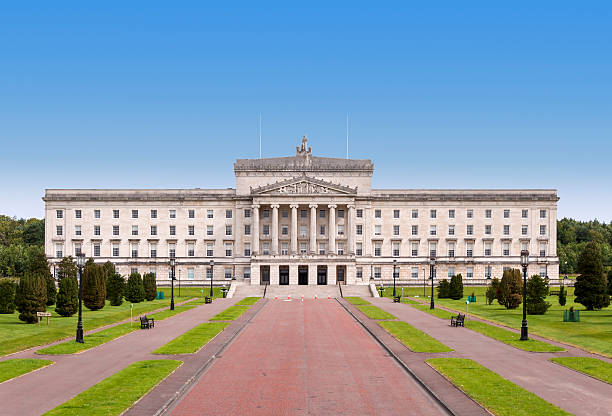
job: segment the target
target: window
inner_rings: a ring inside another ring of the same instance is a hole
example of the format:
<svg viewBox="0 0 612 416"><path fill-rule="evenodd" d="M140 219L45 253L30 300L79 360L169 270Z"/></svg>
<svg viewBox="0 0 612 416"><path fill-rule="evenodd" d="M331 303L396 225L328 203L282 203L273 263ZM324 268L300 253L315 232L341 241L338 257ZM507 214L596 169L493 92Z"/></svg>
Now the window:
<svg viewBox="0 0 612 416"><path fill-rule="evenodd" d="M510 216L510 211L509 209L505 209L504 212L504 213L503 217L505 218L509 218Z"/></svg>
<svg viewBox="0 0 612 416"><path fill-rule="evenodd" d="M132 267L130 270L130 274L134 274L138 273L138 268L136 267Z"/></svg>
<svg viewBox="0 0 612 416"><path fill-rule="evenodd" d="M156 209L152 209L151 211L150 209L150 218L153 219L157 219L157 211Z"/></svg>
<svg viewBox="0 0 612 416"><path fill-rule="evenodd" d="M466 245L466 256L469 257L473 257L473 251L474 243L472 242L467 242Z"/></svg>
<svg viewBox="0 0 612 416"><path fill-rule="evenodd" d="M137 219L138 217L138 210L132 210L131 213L133 219Z"/></svg>
<svg viewBox="0 0 612 416"><path fill-rule="evenodd" d="M382 274L381 273L381 267L374 267L374 278L379 279L380 279Z"/></svg>
<svg viewBox="0 0 612 416"><path fill-rule="evenodd" d="M544 278L545 277L547 277L547 267L545 266L540 266L540 276Z"/></svg>
<svg viewBox="0 0 612 416"><path fill-rule="evenodd" d="M455 235L455 225L449 225L448 230L448 235Z"/></svg>
<svg viewBox="0 0 612 416"><path fill-rule="evenodd" d="M300 225L300 236L302 237L306 237L307 235L307 226L305 225Z"/></svg>
<svg viewBox="0 0 612 416"><path fill-rule="evenodd" d="M213 269L211 267L207 267L206 270L206 279L212 279L213 277Z"/></svg>
<svg viewBox="0 0 612 416"><path fill-rule="evenodd" d="M79 236L82 235L81 225L76 225L75 228L75 235Z"/></svg>
<svg viewBox="0 0 612 416"><path fill-rule="evenodd" d="M195 235L195 229L194 225L188 225L188 235L192 235L191 236Z"/></svg>
<svg viewBox="0 0 612 416"><path fill-rule="evenodd" d="M263 226L263 230L262 234L265 235L269 235L270 233L270 226L266 224L264 225Z"/></svg>
<svg viewBox="0 0 612 416"><path fill-rule="evenodd" d="M522 225L521 228L521 234L524 235L528 235L528 225Z"/></svg>
<svg viewBox="0 0 612 416"><path fill-rule="evenodd" d="M467 225L466 228L466 234L469 235L473 235L473 225Z"/></svg>
<svg viewBox="0 0 612 416"><path fill-rule="evenodd" d="M173 219L176 218L176 210L169 210L169 218Z"/></svg>
<svg viewBox="0 0 612 416"><path fill-rule="evenodd" d="M429 245L429 253L430 257L435 257L437 254L437 243L435 242L430 242Z"/></svg>
<svg viewBox="0 0 612 416"><path fill-rule="evenodd" d="M375 212L375 218L380 218L382 217L381 212L381 210L380 209L376 209Z"/></svg>
<svg viewBox="0 0 612 416"><path fill-rule="evenodd" d="M56 252L56 257L58 258L62 258L63 256L63 245L61 244L56 244L55 248Z"/></svg>
<svg viewBox="0 0 612 416"><path fill-rule="evenodd" d="M448 256L452 258L453 257L455 257L455 243L453 242L449 242L448 245Z"/></svg>
<svg viewBox="0 0 612 416"><path fill-rule="evenodd" d="M411 270L411 278L416 278L420 277L418 275L418 267L412 267Z"/></svg>
<svg viewBox="0 0 612 416"><path fill-rule="evenodd" d="M113 210L113 217L114 219L118 219L119 217L119 210L117 209L115 210Z"/></svg>
<svg viewBox="0 0 612 416"><path fill-rule="evenodd" d="M246 257L250 257L251 255L251 244L249 243L245 243L244 246L244 256Z"/></svg>
<svg viewBox="0 0 612 416"><path fill-rule="evenodd" d="M176 244L174 243L170 243L168 247L169 247L169 257L175 257L176 253Z"/></svg>
<svg viewBox="0 0 612 416"><path fill-rule="evenodd" d="M244 217L246 218L250 218L251 216L251 210L249 209L244 209Z"/></svg>
<svg viewBox="0 0 612 416"><path fill-rule="evenodd" d="M170 225L169 228L169 234L172 236L176 235L176 226L174 225Z"/></svg>
<svg viewBox="0 0 612 416"><path fill-rule="evenodd" d="M359 279L363 279L363 268L361 267L356 267L356 278Z"/></svg>
<svg viewBox="0 0 612 416"><path fill-rule="evenodd" d="M213 234L213 226L211 225L207 225L207 235L212 236Z"/></svg>
<svg viewBox="0 0 612 416"><path fill-rule="evenodd" d="M94 211L94 217L95 219L99 219L100 217L100 213L102 212L98 209L97 209L95 210Z"/></svg>
<svg viewBox="0 0 612 416"><path fill-rule="evenodd" d="M491 278L491 273L492 275L491 271L492 267L489 265L488 264L485 268L485 278Z"/></svg>
<svg viewBox="0 0 612 416"><path fill-rule="evenodd" d="M363 233L363 226L361 224L357 224L359 225L356 225L356 235L362 235Z"/></svg>
<svg viewBox="0 0 612 416"><path fill-rule="evenodd" d="M82 218L82 210L78 209L79 210L75 210L75 218L80 219Z"/></svg>
<svg viewBox="0 0 612 416"><path fill-rule="evenodd" d="M95 236L99 236L100 234L100 226L98 225L94 225L94 234Z"/></svg>
<svg viewBox="0 0 612 416"><path fill-rule="evenodd" d="M195 210L191 209L189 210L188 211L188 218L192 219L195 218Z"/></svg>
<svg viewBox="0 0 612 416"><path fill-rule="evenodd" d="M528 218L528 211L527 209L523 209L522 212L522 218Z"/></svg>
<svg viewBox="0 0 612 416"><path fill-rule="evenodd" d="M281 255L288 255L288 243L286 242L282 242L281 245Z"/></svg>
<svg viewBox="0 0 612 416"><path fill-rule="evenodd" d="M528 243L526 242L521 242L521 250L528 250Z"/></svg>
<svg viewBox="0 0 612 416"><path fill-rule="evenodd" d="M288 218L288 210L282 210L281 213L281 217L284 218Z"/></svg>
<svg viewBox="0 0 612 416"><path fill-rule="evenodd" d="M469 278L473 278L474 276L474 268L470 266L471 267L467 267L466 277Z"/></svg>
<svg viewBox="0 0 612 416"><path fill-rule="evenodd" d="M271 254L270 253L270 244L266 242L262 244L262 254L267 255Z"/></svg>
<svg viewBox="0 0 612 416"><path fill-rule="evenodd" d="M214 250L214 244L212 243L207 243L206 248L206 255L207 257L211 257L215 254L213 254Z"/></svg>
<svg viewBox="0 0 612 416"><path fill-rule="evenodd" d="M540 225L540 235L546 235L546 225Z"/></svg>
<svg viewBox="0 0 612 416"><path fill-rule="evenodd" d="M324 255L326 252L326 244L324 243L319 243L319 253L320 255Z"/></svg>
<svg viewBox="0 0 612 416"><path fill-rule="evenodd" d="M398 236L400 235L400 226L398 225L393 225L393 235Z"/></svg>
<svg viewBox="0 0 612 416"><path fill-rule="evenodd" d="M269 218L270 216L270 211L268 209L264 209L263 212L263 218Z"/></svg>
<svg viewBox="0 0 612 416"><path fill-rule="evenodd" d="M504 225L503 228L503 234L505 235L509 235L510 233L510 225Z"/></svg>
<svg viewBox="0 0 612 416"><path fill-rule="evenodd" d="M325 235L325 229L326 229L325 225L321 225L320 228L320 235Z"/></svg>
<svg viewBox="0 0 612 416"><path fill-rule="evenodd" d="M400 246L399 242L394 242L392 245L392 253L393 257L399 257L400 255Z"/></svg>
<svg viewBox="0 0 612 416"><path fill-rule="evenodd" d="M411 213L411 217L414 219L418 218L418 209L413 209Z"/></svg>
<svg viewBox="0 0 612 416"><path fill-rule="evenodd" d="M456 210L452 209L448 211L448 216L450 219L454 219L455 217L455 211Z"/></svg>
<svg viewBox="0 0 612 416"><path fill-rule="evenodd" d="M113 234L114 236L118 236L119 234L119 225L113 225Z"/></svg>
<svg viewBox="0 0 612 416"><path fill-rule="evenodd" d="M356 243L356 255L358 256L362 256L363 254L363 244L361 242L357 242L359 243Z"/></svg>
<svg viewBox="0 0 612 416"><path fill-rule="evenodd" d="M188 268L187 269L187 279L192 280L194 279L194 268L192 267Z"/></svg>
<svg viewBox="0 0 612 416"><path fill-rule="evenodd" d="M375 229L374 234L377 235L381 235L381 225L375 225Z"/></svg>
<svg viewBox="0 0 612 416"><path fill-rule="evenodd" d="M307 243L303 242L300 242L300 254L305 255L307 252Z"/></svg>
<svg viewBox="0 0 612 416"><path fill-rule="evenodd" d="M490 242L485 242L484 245L484 255L487 256L491 256L492 243Z"/></svg>
<svg viewBox="0 0 612 416"><path fill-rule="evenodd" d="M138 226L136 225L132 225L132 229L131 233L133 236L137 236L138 234Z"/></svg>
<svg viewBox="0 0 612 416"><path fill-rule="evenodd" d="M487 209L486 211L485 209L485 218L492 218L492 211L491 209Z"/></svg>
<svg viewBox="0 0 612 416"><path fill-rule="evenodd" d="M412 225L411 228L411 235L418 235L418 225Z"/></svg>
<svg viewBox="0 0 612 416"><path fill-rule="evenodd" d="M207 218L212 219L214 216L213 211L212 209L208 209L207 212Z"/></svg>
<svg viewBox="0 0 612 416"><path fill-rule="evenodd" d="M540 242L539 253L539 254L541 257L545 257L546 255L546 244L547 243L543 242L541 244Z"/></svg>
<svg viewBox="0 0 612 416"><path fill-rule="evenodd" d="M413 242L412 244L411 242L411 255L414 257L418 256L418 248L419 244L417 242Z"/></svg>
<svg viewBox="0 0 612 416"><path fill-rule="evenodd" d="M466 215L467 213L467 218L469 219L473 218L473 211L472 209L468 209Z"/></svg>
<svg viewBox="0 0 612 416"><path fill-rule="evenodd" d="M63 211L61 210L56 210L56 218L58 219L62 219L63 217Z"/></svg>
<svg viewBox="0 0 612 416"><path fill-rule="evenodd" d="M376 242L375 244L374 242L374 256L380 257L381 255L381 251L382 245L380 242Z"/></svg>
<svg viewBox="0 0 612 416"><path fill-rule="evenodd" d="M542 219L546 218L546 211L545 209L541 209L539 212L540 214L540 218Z"/></svg>
<svg viewBox="0 0 612 416"><path fill-rule="evenodd" d="M232 277L232 268L230 267L225 267L224 272L224 278L227 279L231 279Z"/></svg>
<svg viewBox="0 0 612 416"><path fill-rule="evenodd" d="M94 243L93 246L93 253L94 257L100 257L100 243Z"/></svg>
<svg viewBox="0 0 612 416"><path fill-rule="evenodd" d="M132 243L131 246L131 257L134 258L138 258L138 244L136 243Z"/></svg>
<svg viewBox="0 0 612 416"><path fill-rule="evenodd" d="M437 210L433 209L431 210L430 211L430 218L435 219L437 216Z"/></svg>
<svg viewBox="0 0 612 416"><path fill-rule="evenodd" d="M187 246L187 256L190 257L194 257L195 255L195 244L193 243L188 243Z"/></svg>
<svg viewBox="0 0 612 416"><path fill-rule="evenodd" d="M339 209L338 212L338 218L344 218L344 212L346 212L342 209Z"/></svg>
<svg viewBox="0 0 612 416"><path fill-rule="evenodd" d="M232 243L225 243L225 256L227 257L231 257L232 255Z"/></svg>
<svg viewBox="0 0 612 416"><path fill-rule="evenodd" d="M430 225L430 235L434 236L435 235L437 234L437 229L436 225Z"/></svg>
<svg viewBox="0 0 612 416"><path fill-rule="evenodd" d="M506 242L505 241L502 245L503 251L503 256L509 256L510 254L510 243Z"/></svg>
<svg viewBox="0 0 612 416"><path fill-rule="evenodd" d="M231 236L232 234L232 225L226 225L225 230L225 235L227 236Z"/></svg>
<svg viewBox="0 0 612 416"><path fill-rule="evenodd" d="M226 219L231 219L232 217L232 210L226 210L226 214L225 215Z"/></svg>
<svg viewBox="0 0 612 416"><path fill-rule="evenodd" d="M112 256L115 257L119 257L119 244L117 243L113 243L112 246Z"/></svg>
<svg viewBox="0 0 612 416"><path fill-rule="evenodd" d="M319 210L319 217L321 218L325 218L325 210L323 209L321 210Z"/></svg>
<svg viewBox="0 0 612 416"><path fill-rule="evenodd" d="M400 218L400 211L399 209L395 209L393 212L393 218Z"/></svg>
<svg viewBox="0 0 612 416"><path fill-rule="evenodd" d="M357 209L356 212L356 217L359 218L363 218L363 209Z"/></svg>
<svg viewBox="0 0 612 416"><path fill-rule="evenodd" d="M344 225L340 224L337 226L338 230L338 235L344 235L344 231L345 231Z"/></svg>
<svg viewBox="0 0 612 416"><path fill-rule="evenodd" d="M151 243L150 246L150 257L152 258L156 258L157 256L157 244L155 243Z"/></svg>
<svg viewBox="0 0 612 416"><path fill-rule="evenodd" d="M485 225L485 235L491 235L492 231L492 226L490 225Z"/></svg>
<svg viewBox="0 0 612 416"><path fill-rule="evenodd" d="M249 267L245 267L243 270L243 275L244 279L250 279L251 277L250 269Z"/></svg>
<svg viewBox="0 0 612 416"><path fill-rule="evenodd" d="M340 255L344 255L344 243L342 242L338 242L337 245L337 254Z"/></svg>
<svg viewBox="0 0 612 416"><path fill-rule="evenodd" d="M300 212L300 217L303 218L307 218L307 210L305 209L301 209Z"/></svg>
<svg viewBox="0 0 612 416"><path fill-rule="evenodd" d="M157 227L156 225L152 225L151 227L150 225L150 232L151 236L156 236L157 234Z"/></svg>
<svg viewBox="0 0 612 416"><path fill-rule="evenodd" d="M244 226L244 234L246 235L250 235L251 233L251 226L248 224Z"/></svg>
<svg viewBox="0 0 612 416"><path fill-rule="evenodd" d="M451 266L448 269L448 277L450 278L454 276L455 274L455 267Z"/></svg>

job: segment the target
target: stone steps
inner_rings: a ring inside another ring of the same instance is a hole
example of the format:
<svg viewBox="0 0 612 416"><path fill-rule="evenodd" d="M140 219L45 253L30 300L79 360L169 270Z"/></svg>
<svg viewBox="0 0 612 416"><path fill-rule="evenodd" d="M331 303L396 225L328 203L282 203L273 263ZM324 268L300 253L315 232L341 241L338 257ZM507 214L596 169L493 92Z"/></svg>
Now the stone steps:
<svg viewBox="0 0 612 416"><path fill-rule="evenodd" d="M333 298L340 297L340 293L337 285L289 285L285 286L273 285L268 285L266 292L266 298L272 299L275 297L282 298L286 298L290 297L296 299L303 297L306 299L313 299L314 297L323 298L331 297ZM263 296L264 286L256 285L238 285L234 297ZM349 296L372 297L369 287L364 285L342 285L342 291L344 296Z"/></svg>

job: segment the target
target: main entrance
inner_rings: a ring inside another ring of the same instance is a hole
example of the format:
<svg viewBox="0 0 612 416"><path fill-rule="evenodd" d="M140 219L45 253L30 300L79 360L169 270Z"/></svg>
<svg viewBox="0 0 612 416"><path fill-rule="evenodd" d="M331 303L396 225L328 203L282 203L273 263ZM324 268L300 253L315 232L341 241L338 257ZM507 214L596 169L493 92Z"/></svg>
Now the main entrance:
<svg viewBox="0 0 612 416"><path fill-rule="evenodd" d="M260 271L260 276L261 276L260 280L260 284L263 285L269 285L270 283L270 266L261 266Z"/></svg>
<svg viewBox="0 0 612 416"><path fill-rule="evenodd" d="M346 285L346 267L344 266L336 266L336 270L337 282L339 284Z"/></svg>
<svg viewBox="0 0 612 416"><path fill-rule="evenodd" d="M317 269L317 284L320 285L327 285L327 266L318 266Z"/></svg>
<svg viewBox="0 0 612 416"><path fill-rule="evenodd" d="M289 285L289 266L280 266L279 269L279 285Z"/></svg>
<svg viewBox="0 0 612 416"><path fill-rule="evenodd" d="M308 285L308 266L298 266L298 284L301 285Z"/></svg>

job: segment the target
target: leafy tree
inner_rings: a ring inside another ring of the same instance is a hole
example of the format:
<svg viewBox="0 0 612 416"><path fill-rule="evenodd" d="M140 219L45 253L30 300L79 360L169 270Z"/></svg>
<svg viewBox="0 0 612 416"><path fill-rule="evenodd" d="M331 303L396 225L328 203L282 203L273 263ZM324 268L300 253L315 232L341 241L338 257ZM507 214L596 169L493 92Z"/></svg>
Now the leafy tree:
<svg viewBox="0 0 612 416"><path fill-rule="evenodd" d="M612 295L612 270L611 268L608 272L607 277L607 281L608 293L611 297Z"/></svg>
<svg viewBox="0 0 612 416"><path fill-rule="evenodd" d="M456 300L463 298L463 290L462 275L458 274L451 277L450 285L449 290L449 298Z"/></svg>
<svg viewBox="0 0 612 416"><path fill-rule="evenodd" d="M44 245L44 220L40 220L35 218L32 218L27 220L23 229L23 240L24 244L29 245L36 245L40 246Z"/></svg>
<svg viewBox="0 0 612 416"><path fill-rule="evenodd" d="M442 279L439 284L438 289L438 298L442 299L445 298L449 298L450 289L450 285L448 280L446 279Z"/></svg>
<svg viewBox="0 0 612 416"><path fill-rule="evenodd" d="M509 309L516 309L522 302L522 282L520 269L509 269L504 272L499 287L497 299L499 303Z"/></svg>
<svg viewBox="0 0 612 416"><path fill-rule="evenodd" d="M107 291L107 295L110 302L111 306L120 306L123 302L123 298L126 286L125 280L119 273L113 272L108 279L106 287Z"/></svg>
<svg viewBox="0 0 612 416"><path fill-rule="evenodd" d="M552 305L546 301L549 291L547 280L538 275L532 275L527 281L526 289L527 313L531 315L540 315L545 314L548 309Z"/></svg>
<svg viewBox="0 0 612 416"><path fill-rule="evenodd" d="M28 323L32 323L37 322L37 312L46 312L46 286L44 277L34 274L27 274L20 278L16 293L16 302L17 310L20 312L19 319Z"/></svg>
<svg viewBox="0 0 612 416"><path fill-rule="evenodd" d="M580 256L578 263L579 272L582 274L576 278L574 294L576 303L581 303L588 310L600 309L609 306L610 302L610 297L607 292L607 281L603 274L603 268L600 247L595 241L591 241L586 246Z"/></svg>
<svg viewBox="0 0 612 416"><path fill-rule="evenodd" d="M143 285L145 293L145 297L147 301L151 301L155 299L157 295L156 279L154 273L147 273L143 275Z"/></svg>
<svg viewBox="0 0 612 416"><path fill-rule="evenodd" d="M57 296L56 306L55 311L60 315L66 317L72 316L74 314L78 311L78 285L77 278L72 275L68 274L66 275L60 276L58 281L59 289Z"/></svg>
<svg viewBox="0 0 612 416"><path fill-rule="evenodd" d="M83 271L83 281L82 285L83 295L83 304L89 309L94 311L101 309L105 306L106 292L106 279L104 273L103 265L98 265L94 263L93 259L89 259L86 264Z"/></svg>
<svg viewBox="0 0 612 416"><path fill-rule="evenodd" d="M500 284L500 280L497 278L493 278L487 288L486 292L486 296L488 304L489 305L491 305L496 298L497 300L497 296Z"/></svg>
<svg viewBox="0 0 612 416"><path fill-rule="evenodd" d="M559 305L564 306L565 306L566 302L566 297L567 295L566 290L564 286L561 286L559 291L558 302L559 300Z"/></svg>
<svg viewBox="0 0 612 416"><path fill-rule="evenodd" d="M27 273L41 275L45 280L47 295L47 306L55 305L57 292L54 279L51 273L49 264L43 249L41 246L31 253L31 257L27 266Z"/></svg>
<svg viewBox="0 0 612 416"><path fill-rule="evenodd" d="M0 314L10 314L14 313L15 309L15 300L16 286L15 282L11 279L0 279Z"/></svg>
<svg viewBox="0 0 612 416"><path fill-rule="evenodd" d="M130 302L135 303L142 302L145 298L145 293L143 283L141 276L138 272L135 272L130 274L127 282L125 294L125 299Z"/></svg>

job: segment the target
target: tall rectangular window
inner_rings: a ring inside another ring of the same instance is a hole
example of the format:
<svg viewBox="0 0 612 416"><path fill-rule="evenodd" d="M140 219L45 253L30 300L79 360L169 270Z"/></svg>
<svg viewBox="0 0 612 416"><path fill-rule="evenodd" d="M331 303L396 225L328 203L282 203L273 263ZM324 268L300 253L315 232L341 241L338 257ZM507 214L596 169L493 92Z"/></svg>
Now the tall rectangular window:
<svg viewBox="0 0 612 416"><path fill-rule="evenodd" d="M138 210L132 210L132 219L137 219L138 217Z"/></svg>
<svg viewBox="0 0 612 416"><path fill-rule="evenodd" d="M437 229L436 225L430 225L430 235L434 236L435 235L437 234Z"/></svg>
<svg viewBox="0 0 612 416"><path fill-rule="evenodd" d="M466 212L466 215L468 219L474 218L473 217L473 211L472 209L468 209Z"/></svg>
<svg viewBox="0 0 612 416"><path fill-rule="evenodd" d="M455 257L455 243L453 242L449 242L448 245L448 257Z"/></svg>
<svg viewBox="0 0 612 416"><path fill-rule="evenodd" d="M80 219L82 218L82 211L80 209L76 209L78 210L75 210L75 218Z"/></svg>
<svg viewBox="0 0 612 416"><path fill-rule="evenodd" d="M155 243L150 243L150 257L152 258L156 258L157 256L157 244Z"/></svg>
<svg viewBox="0 0 612 416"><path fill-rule="evenodd" d="M454 276L455 274L455 267L453 266L449 266L448 271L448 277L450 278Z"/></svg>
<svg viewBox="0 0 612 416"><path fill-rule="evenodd" d="M211 225L207 225L207 234L208 236L212 236L213 234L213 226Z"/></svg>
<svg viewBox="0 0 612 416"><path fill-rule="evenodd" d="M376 209L375 212L375 218L381 218L382 216L381 210L380 209Z"/></svg>
<svg viewBox="0 0 612 416"><path fill-rule="evenodd" d="M157 226L155 225L151 225L150 228L150 232L151 236L156 236L157 234Z"/></svg>
<svg viewBox="0 0 612 416"><path fill-rule="evenodd" d="M245 243L244 246L244 256L246 257L250 257L251 255L251 244L249 243Z"/></svg>
<svg viewBox="0 0 612 416"><path fill-rule="evenodd" d="M120 210L117 209L113 210L113 217L114 219L118 219L119 217L119 211Z"/></svg>
<svg viewBox="0 0 612 416"><path fill-rule="evenodd" d="M326 244L324 243L319 243L318 248L319 246L319 255L325 255L326 251Z"/></svg>
<svg viewBox="0 0 612 416"><path fill-rule="evenodd" d="M546 219L546 210L544 209L542 209L538 212L540 212L540 218L544 219L545 217Z"/></svg>
<svg viewBox="0 0 612 416"><path fill-rule="evenodd" d="M94 257L100 257L100 243L94 243L93 246L93 253Z"/></svg>
<svg viewBox="0 0 612 416"><path fill-rule="evenodd" d="M75 235L79 236L82 235L82 234L81 226L80 225L76 225L75 228Z"/></svg>
<svg viewBox="0 0 612 416"><path fill-rule="evenodd" d="M307 210L305 209L301 209L300 212L300 217L303 218L307 218Z"/></svg>
<svg viewBox="0 0 612 416"><path fill-rule="evenodd" d="M170 258L175 257L176 257L176 244L174 243L170 243L168 246L169 252L168 250L169 256Z"/></svg>
<svg viewBox="0 0 612 416"><path fill-rule="evenodd" d="M492 218L492 211L491 209L487 209L486 211L485 209L485 218L489 219Z"/></svg>
<svg viewBox="0 0 612 416"><path fill-rule="evenodd" d="M411 278L415 278L415 279L419 277L418 274L418 267L412 267L411 270Z"/></svg>
<svg viewBox="0 0 612 416"><path fill-rule="evenodd" d="M510 243L506 242L505 241L502 245L503 252L503 256L509 256L510 254Z"/></svg>
<svg viewBox="0 0 612 416"><path fill-rule="evenodd" d="M546 235L546 225L540 225L540 235Z"/></svg>
<svg viewBox="0 0 612 416"><path fill-rule="evenodd" d="M230 225L226 225L226 230L225 232L226 236L231 236L232 234L232 226Z"/></svg>
<svg viewBox="0 0 612 416"><path fill-rule="evenodd" d="M321 218L325 218L326 212L324 209L320 209L322 210L319 210L319 217Z"/></svg>
<svg viewBox="0 0 612 416"><path fill-rule="evenodd" d="M214 248L214 244L212 243L207 243L206 246L206 255L207 257L211 257L215 254L213 252Z"/></svg>
<svg viewBox="0 0 612 416"><path fill-rule="evenodd" d="M58 219L62 219L63 217L63 211L61 210L56 210L56 218Z"/></svg>
<svg viewBox="0 0 612 416"><path fill-rule="evenodd" d="M119 257L119 244L117 243L113 243L112 246L112 256L115 257Z"/></svg>
<svg viewBox="0 0 612 416"><path fill-rule="evenodd" d="M358 256L362 256L363 254L363 244L361 242L357 242L359 243L356 243L356 255Z"/></svg>
<svg viewBox="0 0 612 416"><path fill-rule="evenodd" d="M94 225L94 235L96 236L100 236L100 226L98 225Z"/></svg>
<svg viewBox="0 0 612 416"><path fill-rule="evenodd" d="M528 225L522 225L521 228L521 234L524 235L528 235Z"/></svg>
<svg viewBox="0 0 612 416"><path fill-rule="evenodd" d="M339 209L338 212L338 218L344 218L344 212L346 212L342 209Z"/></svg>
<svg viewBox="0 0 612 416"><path fill-rule="evenodd" d="M492 233L492 225L485 225L485 235L491 235Z"/></svg>
<svg viewBox="0 0 612 416"><path fill-rule="evenodd" d="M522 209L522 213L521 214L522 218L528 218L528 210L526 209Z"/></svg>
<svg viewBox="0 0 612 416"><path fill-rule="evenodd" d="M363 268L361 267L356 267L356 278L359 279L363 279Z"/></svg>
<svg viewBox="0 0 612 416"><path fill-rule="evenodd" d="M398 236L400 235L400 226L398 225L393 225L393 235Z"/></svg>
<svg viewBox="0 0 612 416"><path fill-rule="evenodd" d="M344 242L337 242L337 255L344 255Z"/></svg>
<svg viewBox="0 0 612 416"><path fill-rule="evenodd" d="M249 267L245 267L243 270L243 278L246 279L250 279L251 277L251 272Z"/></svg>
<svg viewBox="0 0 612 416"><path fill-rule="evenodd" d="M99 219L100 217L100 212L102 212L98 209L97 209L95 210L94 211L94 217L95 219Z"/></svg>
<svg viewBox="0 0 612 416"><path fill-rule="evenodd" d="M339 224L337 227L338 235L344 235L344 230L345 232L344 225L340 224Z"/></svg>
<svg viewBox="0 0 612 416"><path fill-rule="evenodd" d="M400 218L400 211L399 209L395 209L393 212L393 218Z"/></svg>
<svg viewBox="0 0 612 416"><path fill-rule="evenodd" d="M321 235L325 235L325 229L326 229L325 225L321 225L320 227L320 231L319 234Z"/></svg>
<svg viewBox="0 0 612 416"><path fill-rule="evenodd" d="M307 226L305 225L300 225L300 237L306 237L307 235Z"/></svg>
<svg viewBox="0 0 612 416"><path fill-rule="evenodd" d="M418 225L412 225L411 228L411 235L415 236L418 235Z"/></svg>
<svg viewBox="0 0 612 416"><path fill-rule="evenodd" d="M232 255L232 250L233 248L232 243L226 243L225 246L225 256L227 257L231 257Z"/></svg>
<svg viewBox="0 0 612 416"><path fill-rule="evenodd" d="M307 243L303 242L300 242L299 247L300 253L301 255L305 255L307 252Z"/></svg>
<svg viewBox="0 0 612 416"><path fill-rule="evenodd" d="M375 224L375 228L374 233L376 235L381 235L382 233L381 228L382 226L377 224L376 226Z"/></svg>
<svg viewBox="0 0 612 416"><path fill-rule="evenodd" d="M113 234L114 236L118 236L119 234L119 225L113 225Z"/></svg>
<svg viewBox="0 0 612 416"><path fill-rule="evenodd" d="M248 224L244 226L244 234L246 235L250 235L251 233L251 228L250 224Z"/></svg>
<svg viewBox="0 0 612 416"><path fill-rule="evenodd" d="M411 212L411 217L414 219L418 218L418 209L413 209Z"/></svg>
<svg viewBox="0 0 612 416"><path fill-rule="evenodd" d="M392 245L392 253L393 257L399 257L400 255L400 246L399 242L394 242Z"/></svg>
<svg viewBox="0 0 612 416"><path fill-rule="evenodd" d="M207 212L207 218L212 219L214 216L213 210L212 209L208 209Z"/></svg>
<svg viewBox="0 0 612 416"><path fill-rule="evenodd" d="M131 257L134 258L138 258L138 244L136 243L132 243L131 246Z"/></svg>
<svg viewBox="0 0 612 416"><path fill-rule="evenodd" d="M541 257L545 257L546 255L546 248L547 246L545 242L541 242L539 246L539 254Z"/></svg>
<svg viewBox="0 0 612 416"><path fill-rule="evenodd" d="M356 212L356 217L359 218L363 218L363 209L357 209Z"/></svg>
<svg viewBox="0 0 612 416"><path fill-rule="evenodd" d="M504 212L504 218L510 218L510 211L509 209L505 209Z"/></svg>
<svg viewBox="0 0 612 416"><path fill-rule="evenodd" d="M509 235L510 233L510 225L504 225L503 228L503 234L505 235Z"/></svg>
<svg viewBox="0 0 612 416"><path fill-rule="evenodd" d="M169 210L169 218L173 219L176 218L176 210Z"/></svg>
<svg viewBox="0 0 612 416"><path fill-rule="evenodd" d="M454 219L455 217L455 210L453 209L451 209L447 212L449 212L449 216L448 214L449 219Z"/></svg>
<svg viewBox="0 0 612 416"><path fill-rule="evenodd" d="M194 269L193 267L189 267L188 269L187 267L187 279L192 280L195 278L194 273Z"/></svg>
<svg viewBox="0 0 612 416"><path fill-rule="evenodd" d="M380 242L376 242L375 244L374 242L374 255L378 257L382 256L381 255L382 248L382 244Z"/></svg>
<svg viewBox="0 0 612 416"><path fill-rule="evenodd" d="M157 211L156 209L152 209L151 211L150 209L150 218L153 219L157 219Z"/></svg>
<svg viewBox="0 0 612 416"><path fill-rule="evenodd" d="M429 253L430 257L436 257L437 255L437 243L435 242L430 242L429 245Z"/></svg>
<svg viewBox="0 0 612 416"><path fill-rule="evenodd" d="M174 225L170 225L169 228L169 234L172 236L176 235L176 226Z"/></svg>
<svg viewBox="0 0 612 416"><path fill-rule="evenodd" d="M449 225L448 228L448 235L455 235L455 225Z"/></svg>
<svg viewBox="0 0 612 416"><path fill-rule="evenodd" d="M374 267L374 278L376 279L380 279L382 277L381 268L382 267Z"/></svg>
<svg viewBox="0 0 612 416"><path fill-rule="evenodd" d="M288 255L288 243L286 242L282 242L281 245L281 255Z"/></svg>
<svg viewBox="0 0 612 416"><path fill-rule="evenodd" d="M55 247L56 253L56 257L59 258L63 258L63 245L58 243Z"/></svg>
<svg viewBox="0 0 612 416"><path fill-rule="evenodd" d="M492 247L492 243L490 242L485 242L484 245L484 255L487 256L491 256Z"/></svg>
<svg viewBox="0 0 612 416"><path fill-rule="evenodd" d="M469 235L473 235L473 224L472 226L471 224L466 226L466 234Z"/></svg>
<svg viewBox="0 0 612 416"><path fill-rule="evenodd" d="M433 209L431 209L430 212L430 218L434 219L437 218L437 210Z"/></svg>
<svg viewBox="0 0 612 416"><path fill-rule="evenodd" d="M467 242L466 245L466 256L469 257L473 257L473 253L474 243L472 242Z"/></svg>
<svg viewBox="0 0 612 416"><path fill-rule="evenodd" d="M187 248L187 256L190 257L194 257L195 255L195 244L193 243L188 243Z"/></svg>
<svg viewBox="0 0 612 416"><path fill-rule="evenodd" d="M134 236L137 236L138 234L138 226L136 225L132 225L132 233L130 233Z"/></svg>
<svg viewBox="0 0 612 416"><path fill-rule="evenodd" d="M192 236L195 235L195 226L193 225L188 225L188 235Z"/></svg>
<svg viewBox="0 0 612 416"><path fill-rule="evenodd" d="M251 216L251 209L244 209L244 217L246 218L250 218Z"/></svg>
<svg viewBox="0 0 612 416"><path fill-rule="evenodd" d="M356 235L362 235L363 233L363 228L362 224L357 224L356 227Z"/></svg>
<svg viewBox="0 0 612 416"><path fill-rule="evenodd" d="M468 266L467 268L466 275L467 278L473 278L474 276L474 268L472 266Z"/></svg>
<svg viewBox="0 0 612 416"><path fill-rule="evenodd" d="M226 217L227 219L231 219L232 217L232 210L226 210Z"/></svg>
<svg viewBox="0 0 612 416"><path fill-rule="evenodd" d="M263 229L262 234L267 236L268 235L270 234L270 226L268 224L264 224L266 225L263 225Z"/></svg>
<svg viewBox="0 0 612 416"><path fill-rule="evenodd" d="M414 257L418 256L418 245L420 245L416 242L412 242L411 245L411 255Z"/></svg>

